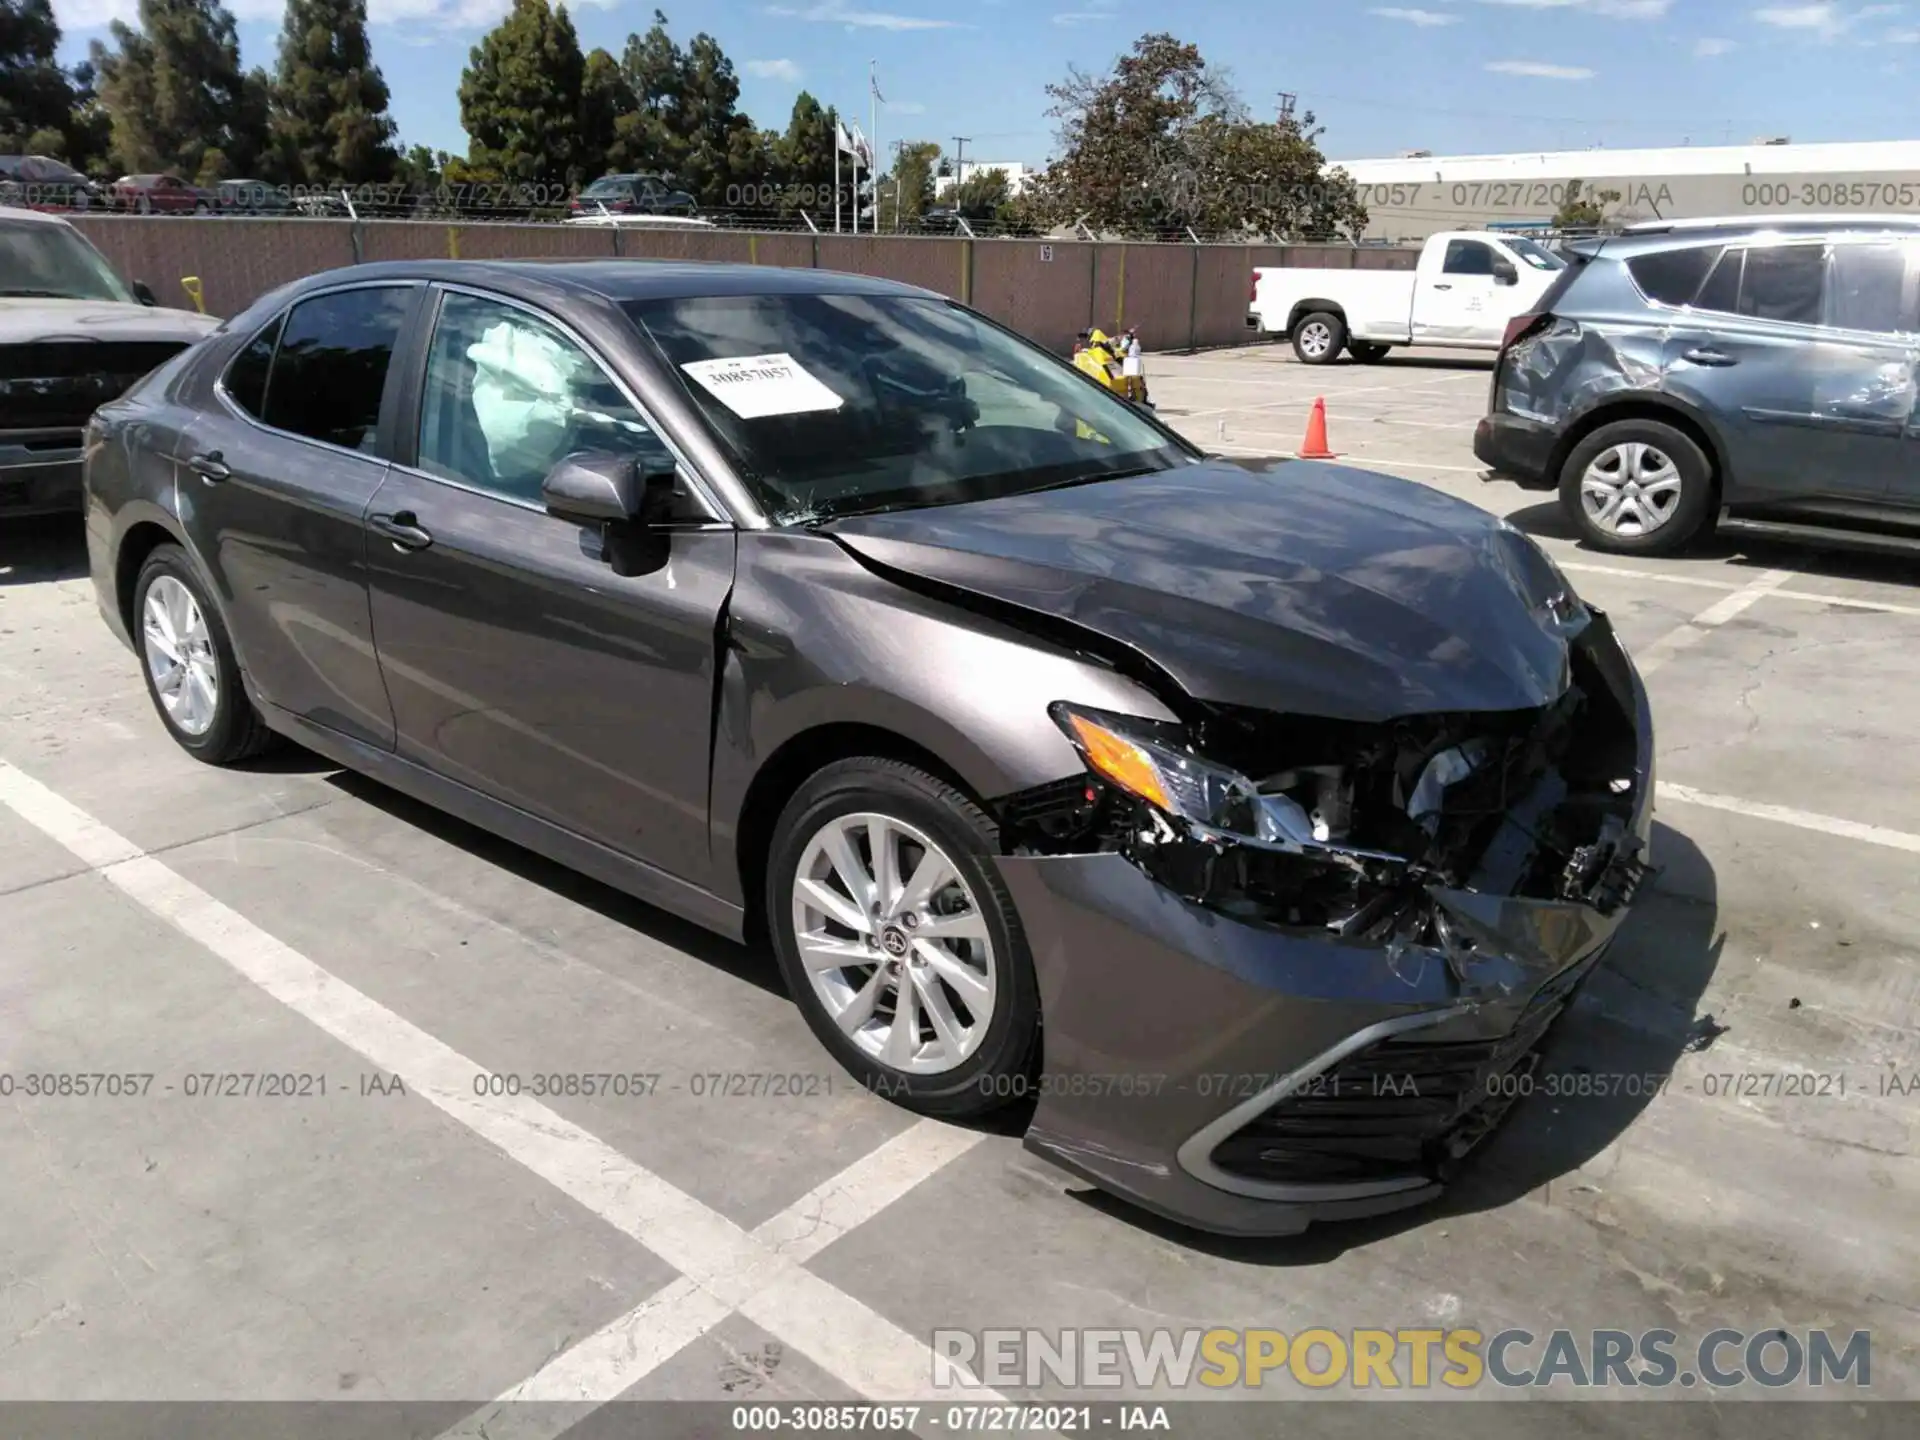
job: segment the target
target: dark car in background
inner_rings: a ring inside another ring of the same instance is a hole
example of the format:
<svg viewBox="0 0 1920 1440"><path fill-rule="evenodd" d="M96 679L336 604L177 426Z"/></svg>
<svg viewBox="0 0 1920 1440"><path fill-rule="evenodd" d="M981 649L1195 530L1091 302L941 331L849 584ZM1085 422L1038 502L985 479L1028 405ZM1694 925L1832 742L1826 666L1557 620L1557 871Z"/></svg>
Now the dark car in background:
<svg viewBox="0 0 1920 1440"><path fill-rule="evenodd" d="M263 216L281 216L292 212L293 204L287 187L255 179L236 178L221 181L214 188L215 211L222 215Z"/></svg>
<svg viewBox="0 0 1920 1440"><path fill-rule="evenodd" d="M0 205L49 210L86 210L108 204L107 191L96 182L64 162L51 157L36 155L0 155Z"/></svg>
<svg viewBox="0 0 1920 1440"><path fill-rule="evenodd" d="M127 283L91 243L63 218L33 211L0 209L0 520L41 513L77 512L80 508L82 428L97 407L120 396L134 381L216 328L218 322L206 316L158 307L144 285Z"/></svg>
<svg viewBox="0 0 1920 1440"><path fill-rule="evenodd" d="M1215 460L1061 360L934 292L807 268L608 263L374 263L310 277L273 293L95 417L88 434L87 547L102 615L135 652L162 724L186 751L215 764L254 754L276 734L730 937L769 939L792 994L823 1046L865 1085L922 1113L969 1117L1035 1095L1028 1148L1154 1210L1220 1232L1277 1233L1429 1199L1524 1088L1544 1035L1610 945L1644 874L1655 777L1647 696L1604 615L1585 607L1533 540L1478 508L1397 478L1312 463Z"/></svg>
<svg viewBox="0 0 1920 1440"><path fill-rule="evenodd" d="M140 214L180 214L211 213L218 197L212 192L193 185L170 173L129 174L114 182L111 193L113 208Z"/></svg>
<svg viewBox="0 0 1920 1440"><path fill-rule="evenodd" d="M1530 314L1512 321L1496 364L1488 416L1478 424L1474 451L1496 474L1533 489L1556 490L1579 536L1598 549L1627 553L1673 553L1706 536L1722 518L1786 535L1861 533L1920 540L1920 391L1920 222L1910 217L1809 216L1654 223L1573 246L1573 262Z"/></svg>
<svg viewBox="0 0 1920 1440"><path fill-rule="evenodd" d="M698 214L698 203L690 193L674 188L660 176L639 174L618 174L601 177L569 201L569 214L575 217L605 214L620 215L655 215L689 217Z"/></svg>

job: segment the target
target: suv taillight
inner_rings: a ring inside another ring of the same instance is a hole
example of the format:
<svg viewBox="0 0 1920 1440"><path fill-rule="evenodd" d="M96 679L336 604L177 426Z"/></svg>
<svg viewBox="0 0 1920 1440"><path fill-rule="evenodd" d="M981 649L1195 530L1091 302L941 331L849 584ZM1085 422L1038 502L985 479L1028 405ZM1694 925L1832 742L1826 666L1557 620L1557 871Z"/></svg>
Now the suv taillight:
<svg viewBox="0 0 1920 1440"><path fill-rule="evenodd" d="M1516 316L1509 320L1500 347L1502 353L1545 327L1553 317L1546 312Z"/></svg>

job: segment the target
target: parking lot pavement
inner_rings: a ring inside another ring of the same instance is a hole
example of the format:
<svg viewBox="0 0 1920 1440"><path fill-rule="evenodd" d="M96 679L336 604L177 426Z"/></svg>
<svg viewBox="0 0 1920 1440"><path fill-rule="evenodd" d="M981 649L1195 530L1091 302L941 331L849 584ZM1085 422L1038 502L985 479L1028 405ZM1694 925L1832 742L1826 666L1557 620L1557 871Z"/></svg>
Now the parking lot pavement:
<svg viewBox="0 0 1920 1440"><path fill-rule="evenodd" d="M934 1332L1004 1327L1621 1329L1872 1330L1872 1396L1919 1400L1920 1118L1920 767L1910 739L1920 692L1920 598L1907 561L1732 541L1676 562L1597 556L1572 545L1546 498L1480 482L1468 442L1487 389L1485 361L1434 355L1310 371L1272 348L1150 361L1161 414L1207 446L1251 455L1292 452L1315 396L1327 398L1334 449L1504 513L1540 538L1589 601L1607 610L1649 675L1661 737L1657 881L1551 1047L1545 1077L1440 1207L1275 1242L1222 1242L1141 1217L1026 1158L1011 1122L976 1132L920 1121L846 1084L783 997L769 956L717 940L293 750L229 773L196 766L162 736L133 664L95 615L77 527L48 522L0 530L0 1071L123 1076L110 1094L1 1097L0 1398L568 1400L517 1433L551 1434L615 1397L743 1402L909 1398L931 1392ZM1715 1406L1678 1404L1673 1433L1720 1433ZM598 1077L594 1093L530 1094L541 1075ZM280 1076L292 1094L224 1093L234 1075ZM1624 1434L1646 1422L1609 1406L1582 1424ZM1007 1395L1088 1398L1053 1381ZM1227 1433L1273 1433L1242 1416Z"/></svg>

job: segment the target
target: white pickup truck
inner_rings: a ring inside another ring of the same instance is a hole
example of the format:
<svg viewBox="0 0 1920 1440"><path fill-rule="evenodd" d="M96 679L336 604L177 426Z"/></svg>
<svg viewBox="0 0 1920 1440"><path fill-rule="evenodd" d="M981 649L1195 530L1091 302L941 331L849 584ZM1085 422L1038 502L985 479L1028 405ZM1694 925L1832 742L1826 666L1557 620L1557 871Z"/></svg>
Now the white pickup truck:
<svg viewBox="0 0 1920 1440"><path fill-rule="evenodd" d="M1395 346L1416 345L1498 349L1510 319L1528 313L1568 263L1562 257L1524 237L1488 232L1443 232L1427 239L1413 271L1333 268L1262 267L1254 269L1247 328L1266 334L1290 336L1298 359L1307 364L1330 364L1346 350L1359 362L1376 362Z"/></svg>

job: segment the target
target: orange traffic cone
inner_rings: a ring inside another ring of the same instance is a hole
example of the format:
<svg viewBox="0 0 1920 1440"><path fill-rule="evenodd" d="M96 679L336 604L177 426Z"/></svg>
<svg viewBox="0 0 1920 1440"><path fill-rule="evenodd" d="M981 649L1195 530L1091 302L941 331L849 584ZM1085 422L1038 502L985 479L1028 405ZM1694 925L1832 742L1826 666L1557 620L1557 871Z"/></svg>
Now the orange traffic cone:
<svg viewBox="0 0 1920 1440"><path fill-rule="evenodd" d="M1327 459L1338 458L1328 445L1325 401L1323 396L1315 400L1309 419L1302 447L1297 453L1297 459Z"/></svg>

